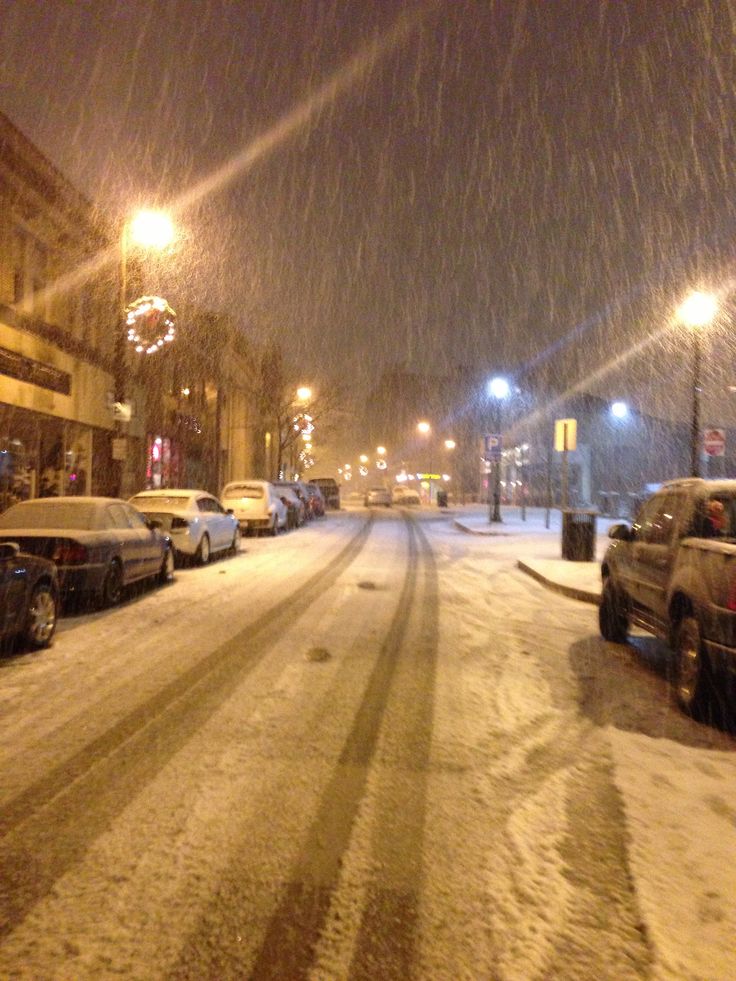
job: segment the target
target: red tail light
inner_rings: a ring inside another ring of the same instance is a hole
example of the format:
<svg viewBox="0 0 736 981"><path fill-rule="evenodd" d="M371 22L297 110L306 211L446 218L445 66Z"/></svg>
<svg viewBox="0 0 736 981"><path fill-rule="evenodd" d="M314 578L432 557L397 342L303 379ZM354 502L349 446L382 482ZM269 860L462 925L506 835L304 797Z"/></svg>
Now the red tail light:
<svg viewBox="0 0 736 981"><path fill-rule="evenodd" d="M732 578L730 584L726 604L728 610L736 612L736 573Z"/></svg>
<svg viewBox="0 0 736 981"><path fill-rule="evenodd" d="M73 542L62 542L57 544L52 555L52 560L59 565L76 565L85 564L88 560L88 549L83 545Z"/></svg>

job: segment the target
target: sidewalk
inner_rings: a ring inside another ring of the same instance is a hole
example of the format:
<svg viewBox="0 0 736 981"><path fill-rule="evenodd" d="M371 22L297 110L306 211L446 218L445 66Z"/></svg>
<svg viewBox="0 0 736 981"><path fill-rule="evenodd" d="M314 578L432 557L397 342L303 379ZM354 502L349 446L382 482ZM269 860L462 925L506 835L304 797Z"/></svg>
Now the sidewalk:
<svg viewBox="0 0 736 981"><path fill-rule="evenodd" d="M609 526L622 520L596 516L596 560L591 562L569 561L561 557L562 531L562 518L560 510L550 510L548 515L545 508L526 508L526 520L522 519L521 508L501 505L502 522L490 523L488 505L473 504L450 507L447 512L458 529L475 535L502 536L507 539L513 538L517 548L519 568L549 588L582 601L598 604L600 595L600 562L607 547Z"/></svg>

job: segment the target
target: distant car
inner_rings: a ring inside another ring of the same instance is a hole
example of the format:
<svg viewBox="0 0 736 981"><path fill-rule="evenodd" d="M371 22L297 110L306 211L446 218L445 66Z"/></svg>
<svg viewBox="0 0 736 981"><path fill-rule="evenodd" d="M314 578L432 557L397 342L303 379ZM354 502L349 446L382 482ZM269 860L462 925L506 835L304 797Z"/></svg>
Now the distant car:
<svg viewBox="0 0 736 981"><path fill-rule="evenodd" d="M325 500L325 505L327 509L340 509L340 488L336 480L331 477L320 477L318 478L313 478L308 482L319 487Z"/></svg>
<svg viewBox="0 0 736 981"><path fill-rule="evenodd" d="M17 542L5 542L0 545L0 605L3 611L0 639L3 643L19 638L23 645L33 650L49 646L56 628L59 602L59 591L56 567L53 562L40 557L20 552Z"/></svg>
<svg viewBox="0 0 736 981"><path fill-rule="evenodd" d="M394 487L392 490L392 499L394 504L406 506L417 506L421 504L421 499L419 494L415 489L406 486L402 484Z"/></svg>
<svg viewBox="0 0 736 981"><path fill-rule="evenodd" d="M307 509L305 503L291 486L276 482L274 486L282 501L287 509L287 526L290 528L299 528L306 523L307 517Z"/></svg>
<svg viewBox="0 0 736 981"><path fill-rule="evenodd" d="M170 535L176 558L180 561L195 561L201 565L207 564L212 554L222 552L236 553L241 539L239 522L232 512L228 512L213 495L201 490L189 489L143 490L128 501L148 518L160 521L162 530Z"/></svg>
<svg viewBox="0 0 736 981"><path fill-rule="evenodd" d="M287 508L276 489L269 481L256 479L247 479L228 483L223 489L221 496L221 503L224 508L232 511L239 524L241 531L245 533L254 532L258 533L263 532L275 536L279 531L287 529Z"/></svg>
<svg viewBox="0 0 736 981"><path fill-rule="evenodd" d="M307 497L308 505L314 517L324 517L326 509L325 500L321 490L316 484L306 483L302 485Z"/></svg>
<svg viewBox="0 0 736 981"><path fill-rule="evenodd" d="M283 496L285 491L287 499L291 499L291 496L295 497L300 504L298 527L310 520L314 517L309 505L307 492L304 489L304 485L297 481L275 481L274 486L277 492Z"/></svg>
<svg viewBox="0 0 736 981"><path fill-rule="evenodd" d="M94 598L102 605L110 606L119 602L127 585L145 579L167 582L173 578L174 554L170 537L159 529L157 522L149 522L136 508L124 501L112 498L82 496L32 499L14 504L0 515L0 542L16 542L24 552L50 560L56 565L62 601L81 595Z"/></svg>
<svg viewBox="0 0 736 981"><path fill-rule="evenodd" d="M392 503L392 494L387 488L380 486L370 488L366 491L364 500L365 506L383 506L390 507Z"/></svg>

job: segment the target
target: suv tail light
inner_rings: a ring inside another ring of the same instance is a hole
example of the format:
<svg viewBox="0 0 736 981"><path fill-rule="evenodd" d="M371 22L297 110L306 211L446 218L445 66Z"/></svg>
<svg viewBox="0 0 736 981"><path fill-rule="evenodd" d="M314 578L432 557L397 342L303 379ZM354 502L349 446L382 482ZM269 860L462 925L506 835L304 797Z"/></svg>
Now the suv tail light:
<svg viewBox="0 0 736 981"><path fill-rule="evenodd" d="M731 580L728 593L726 604L727 609L736 613L736 574L734 574Z"/></svg>
<svg viewBox="0 0 736 981"><path fill-rule="evenodd" d="M171 529L174 530L181 529L185 529L189 527L189 523L186 519L179 517L173 517L171 523Z"/></svg>
<svg viewBox="0 0 736 981"><path fill-rule="evenodd" d="M84 545L74 542L59 542L56 546L51 557L54 562L59 565L78 565L85 564L88 560L88 550Z"/></svg>

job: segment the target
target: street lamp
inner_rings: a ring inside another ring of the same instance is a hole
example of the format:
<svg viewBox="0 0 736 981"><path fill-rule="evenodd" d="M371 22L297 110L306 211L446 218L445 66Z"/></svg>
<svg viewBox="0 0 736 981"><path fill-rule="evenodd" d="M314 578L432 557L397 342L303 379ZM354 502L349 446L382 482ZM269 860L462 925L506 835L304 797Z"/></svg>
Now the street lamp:
<svg viewBox="0 0 736 981"><path fill-rule="evenodd" d="M119 322L115 345L114 399L116 404L116 436L120 438L122 421L129 419L129 413L125 405L127 382L127 353L128 257L131 246L146 250L163 250L173 242L175 236L173 223L168 215L163 212L143 208L130 218L123 221L120 237L119 295ZM125 461L123 454L123 459L118 459L118 495L123 493L123 477Z"/></svg>
<svg viewBox="0 0 736 981"><path fill-rule="evenodd" d="M431 432L431 426L429 422L425 421L420 421L417 426L417 431L424 436L428 436L429 448L429 460L428 489L429 503L431 506L432 500L432 468L433 464L432 457L432 444L430 436Z"/></svg>
<svg viewBox="0 0 736 981"><path fill-rule="evenodd" d="M488 384L488 392L496 402L495 425L497 440L497 445L494 449L494 483L492 507L489 503L489 522L502 522L500 507L500 482L502 445L501 440L501 412L502 402L510 393L510 384L504 377L496 376Z"/></svg>
<svg viewBox="0 0 736 981"><path fill-rule="evenodd" d="M702 353L701 346L701 330L712 322L716 314L718 305L716 297L711 294L695 291L686 298L678 309L678 319L691 330L693 349L692 411L690 440L691 460L691 476L700 477L700 401L701 383L700 378Z"/></svg>

